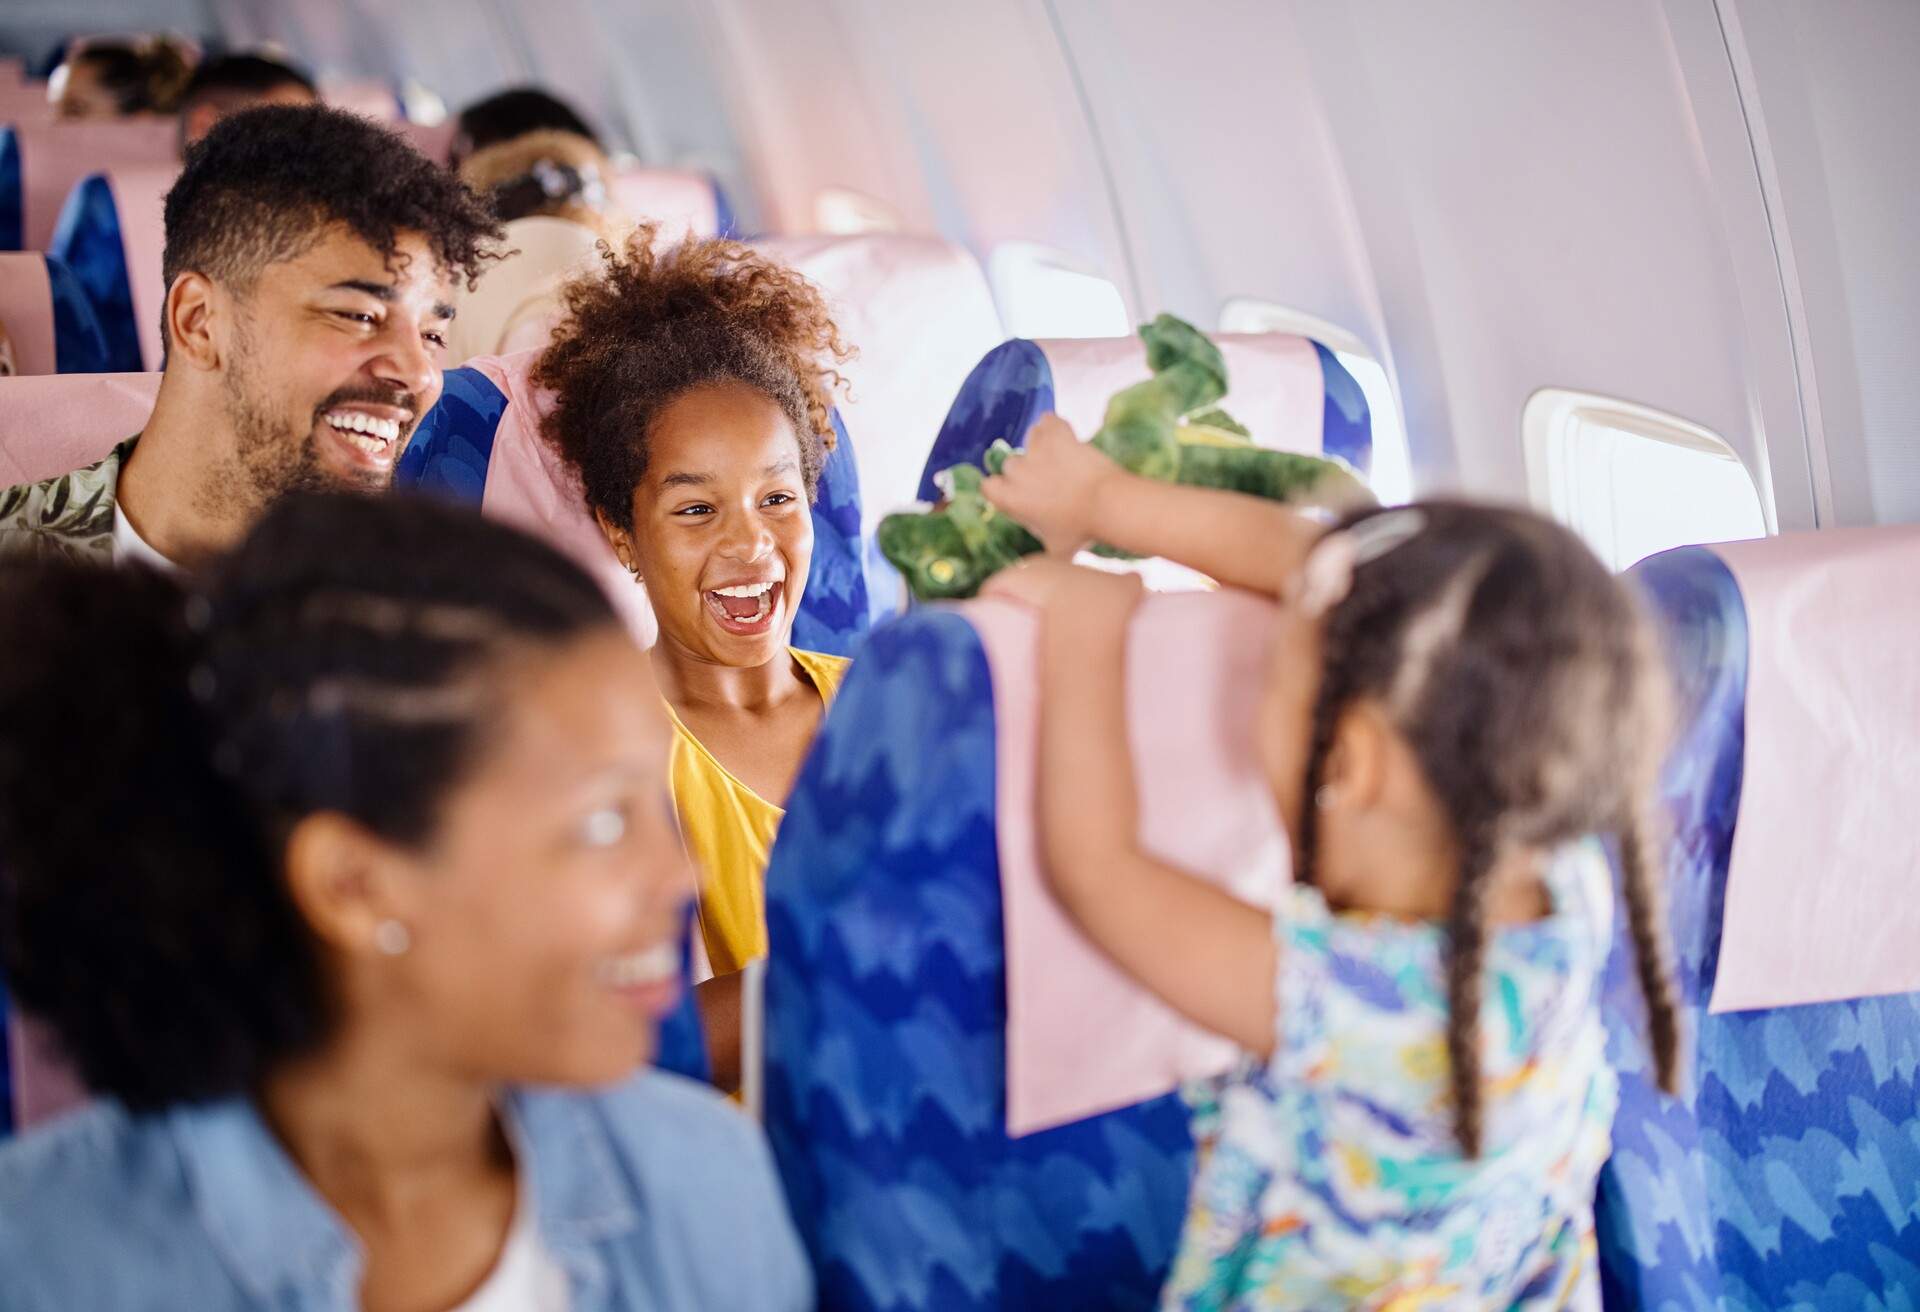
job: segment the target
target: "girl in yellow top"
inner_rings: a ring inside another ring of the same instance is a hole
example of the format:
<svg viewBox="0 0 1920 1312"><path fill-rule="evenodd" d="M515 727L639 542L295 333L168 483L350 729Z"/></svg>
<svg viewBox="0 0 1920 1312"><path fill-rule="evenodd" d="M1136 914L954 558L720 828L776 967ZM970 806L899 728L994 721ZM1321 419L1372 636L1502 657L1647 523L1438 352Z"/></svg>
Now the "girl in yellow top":
<svg viewBox="0 0 1920 1312"><path fill-rule="evenodd" d="M716 978L697 986L718 1085L738 1082L739 970L766 951L763 875L784 802L846 665L844 659L791 649L788 639L807 581L814 542L809 504L832 441L829 388L840 379L828 364L848 355L818 291L799 275L737 243L714 239L656 247L654 229L644 227L595 274L569 284L566 316L532 376L554 399L542 432L578 476L587 502L621 562L645 585L660 628L651 662L677 728L669 777L683 835L702 872L699 897L700 936Z"/></svg>

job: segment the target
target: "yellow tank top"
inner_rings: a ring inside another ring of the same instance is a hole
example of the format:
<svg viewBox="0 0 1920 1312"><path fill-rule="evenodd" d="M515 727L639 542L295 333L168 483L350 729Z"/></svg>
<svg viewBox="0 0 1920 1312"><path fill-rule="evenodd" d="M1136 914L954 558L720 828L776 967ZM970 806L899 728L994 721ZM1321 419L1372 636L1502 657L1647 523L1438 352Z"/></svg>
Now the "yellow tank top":
<svg viewBox="0 0 1920 1312"><path fill-rule="evenodd" d="M670 788L687 848L701 872L698 906L701 933L711 967L716 975L730 974L767 953L764 901L764 877L770 851L785 810L765 800L721 765L668 707L675 731L670 764ZM829 706L849 663L845 658L790 648L792 656Z"/></svg>

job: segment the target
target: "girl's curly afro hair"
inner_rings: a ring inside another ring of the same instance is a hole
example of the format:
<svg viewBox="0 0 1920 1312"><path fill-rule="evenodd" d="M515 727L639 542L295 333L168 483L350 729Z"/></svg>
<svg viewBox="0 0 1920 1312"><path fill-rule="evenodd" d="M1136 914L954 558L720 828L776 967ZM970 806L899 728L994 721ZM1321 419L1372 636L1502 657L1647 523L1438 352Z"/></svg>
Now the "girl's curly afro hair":
<svg viewBox="0 0 1920 1312"><path fill-rule="evenodd" d="M785 411L800 442L804 483L811 499L833 438L831 390L845 381L833 366L851 357L819 290L801 275L736 241L694 238L673 246L660 244L656 224L640 227L620 249L603 248L603 267L574 281L565 290L566 317L533 370L533 383L551 392L554 400L541 431L579 478L588 506L618 527L631 529L634 494L647 469L649 434L661 411L679 395L702 385L735 381L767 395Z"/></svg>

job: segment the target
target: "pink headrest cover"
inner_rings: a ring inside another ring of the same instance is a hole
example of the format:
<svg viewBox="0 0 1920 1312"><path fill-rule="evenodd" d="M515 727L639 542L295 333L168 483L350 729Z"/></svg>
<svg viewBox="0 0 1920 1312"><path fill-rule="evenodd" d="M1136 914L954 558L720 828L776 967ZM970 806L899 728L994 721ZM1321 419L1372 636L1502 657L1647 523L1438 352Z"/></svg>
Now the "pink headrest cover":
<svg viewBox="0 0 1920 1312"><path fill-rule="evenodd" d="M60 122L18 129L23 177L24 242L26 249L45 251L52 237L62 208L73 187L88 175L124 165L164 164L174 159L178 148L176 121L169 119Z"/></svg>
<svg viewBox="0 0 1920 1312"><path fill-rule="evenodd" d="M1827 530L1715 547L1735 575L1746 606L1749 637L1744 776L1726 888L1722 945L1711 1011L1722 1012L1920 991L1920 836L1913 809L1920 796L1920 606L1914 605L1914 581L1920 578L1920 527Z"/></svg>
<svg viewBox="0 0 1920 1312"><path fill-rule="evenodd" d="M1319 455L1323 448L1325 385L1320 358L1310 339L1288 334L1222 334L1212 334L1226 361L1230 390L1222 406L1251 432L1256 444L1275 449ZM1113 393L1149 377L1144 343L1137 337L1045 340L1038 343L1052 367L1056 411L1084 438L1099 428Z"/></svg>
<svg viewBox="0 0 1920 1312"><path fill-rule="evenodd" d="M526 351L515 355L477 358L466 363L486 375L506 396L509 403L497 429L482 501L483 512L544 540L563 551L599 581L640 645L650 647L658 631L645 591L619 563L560 458L539 435L539 423L550 402L547 396L534 390L528 376L540 352Z"/></svg>
<svg viewBox="0 0 1920 1312"><path fill-rule="evenodd" d="M172 164L118 167L107 174L117 210L133 308L145 369L158 370L161 366L162 347L160 325L167 290L163 274L164 242L164 200L180 171Z"/></svg>
<svg viewBox="0 0 1920 1312"><path fill-rule="evenodd" d="M1227 1068L1238 1055L1231 1044L1185 1021L1109 963L1066 919L1043 882L1034 809L1039 702L1036 622L1031 612L1010 603L981 599L960 608L982 640L991 667L996 731L996 797L1006 956L1008 1132L1016 1137L1138 1102ZM1141 804L1140 840L1155 855L1217 881L1257 905L1271 906L1291 868L1290 847L1257 760L1252 727L1266 672L1273 606L1246 593L1149 594L1133 624L1128 651L1128 730Z"/></svg>

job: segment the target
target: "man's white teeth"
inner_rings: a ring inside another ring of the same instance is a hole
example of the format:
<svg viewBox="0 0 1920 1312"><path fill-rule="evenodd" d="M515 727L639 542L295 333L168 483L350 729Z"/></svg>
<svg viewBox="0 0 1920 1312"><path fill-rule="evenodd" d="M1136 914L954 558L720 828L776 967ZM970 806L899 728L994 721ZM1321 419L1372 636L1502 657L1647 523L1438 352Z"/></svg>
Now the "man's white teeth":
<svg viewBox="0 0 1920 1312"><path fill-rule="evenodd" d="M770 592L774 584L770 582L759 583L723 588L715 590L716 595L740 598L750 598L763 596Z"/></svg>
<svg viewBox="0 0 1920 1312"><path fill-rule="evenodd" d="M379 454L384 445L397 441L401 426L397 420L383 419L357 412L336 412L326 416L326 421L337 430L348 436L355 446L374 454ZM354 439L356 434L374 440L372 445Z"/></svg>
<svg viewBox="0 0 1920 1312"><path fill-rule="evenodd" d="M596 972L601 983L611 988L627 988L642 987L676 978L680 967L680 954L677 945L669 941L643 951L603 960Z"/></svg>

